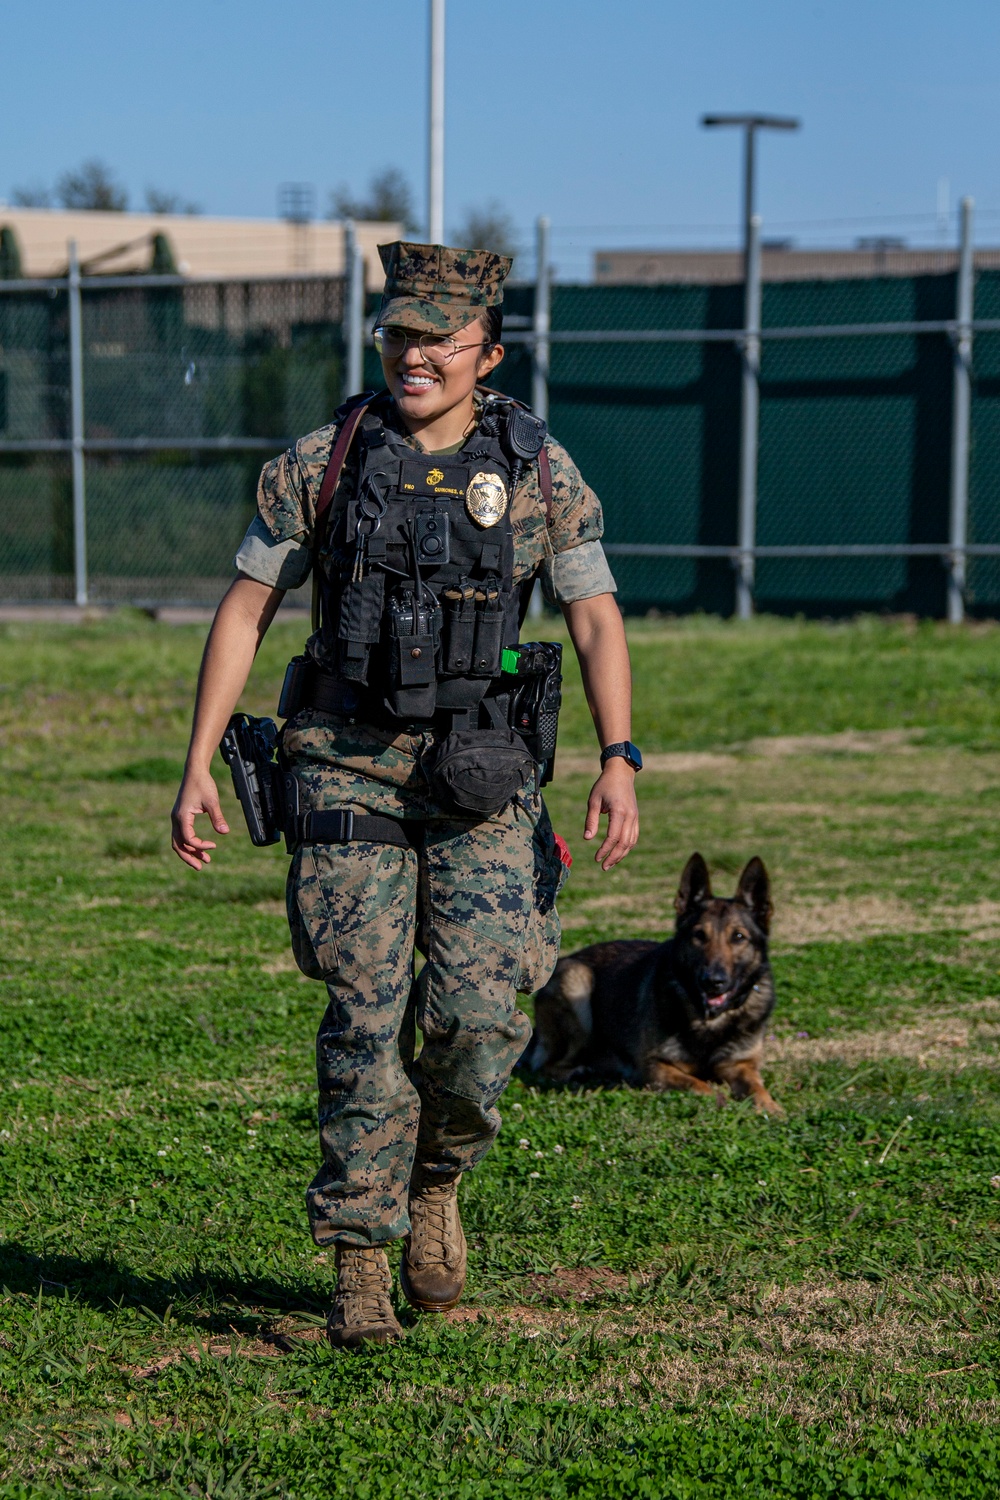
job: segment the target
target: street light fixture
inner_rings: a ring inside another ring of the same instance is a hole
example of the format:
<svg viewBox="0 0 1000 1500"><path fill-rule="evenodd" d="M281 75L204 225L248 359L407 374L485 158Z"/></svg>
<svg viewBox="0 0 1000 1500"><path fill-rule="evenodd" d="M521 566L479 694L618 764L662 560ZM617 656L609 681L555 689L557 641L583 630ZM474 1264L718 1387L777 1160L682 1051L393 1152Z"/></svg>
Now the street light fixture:
<svg viewBox="0 0 1000 1500"><path fill-rule="evenodd" d="M702 117L701 124L707 128L735 126L745 130L744 162L744 202L743 206L744 244L744 272L746 277L749 260L750 222L755 210L756 136L759 129L797 130L802 122L797 118L759 114L711 114Z"/></svg>
<svg viewBox="0 0 1000 1500"><path fill-rule="evenodd" d="M744 187L744 336L742 342L742 386L736 594L736 611L739 618L748 620L753 612L753 592L755 577L757 454L758 432L761 300L760 220L755 211L755 149L757 132L761 129L796 130L801 122L795 118L758 114L718 114L703 116L701 122L704 127L737 126L745 130Z"/></svg>

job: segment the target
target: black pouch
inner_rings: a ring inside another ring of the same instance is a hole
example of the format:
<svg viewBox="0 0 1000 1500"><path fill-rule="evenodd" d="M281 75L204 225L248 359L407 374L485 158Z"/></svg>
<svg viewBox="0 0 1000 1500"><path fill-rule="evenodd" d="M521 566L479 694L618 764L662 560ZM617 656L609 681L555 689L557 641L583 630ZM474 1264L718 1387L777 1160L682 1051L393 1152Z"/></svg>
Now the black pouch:
<svg viewBox="0 0 1000 1500"><path fill-rule="evenodd" d="M475 641L471 674L475 676L495 677L499 675L501 667L501 656L505 620L504 595L496 590L490 590L485 600L477 608L475 626Z"/></svg>
<svg viewBox="0 0 1000 1500"><path fill-rule="evenodd" d="M338 675L345 680L367 685L370 650L379 639L384 597L385 574L374 571L360 581L351 581L345 584L341 602L338 635Z"/></svg>
<svg viewBox="0 0 1000 1500"><path fill-rule="evenodd" d="M441 627L441 611L432 596L419 602L409 589L398 592L390 601L390 691L384 700L387 710L398 718L422 718L432 716L436 706L437 680L437 660Z"/></svg>
<svg viewBox="0 0 1000 1500"><path fill-rule="evenodd" d="M292 658L286 670L277 710L278 716L283 719L288 719L296 715L309 701L309 690L315 676L315 664L309 656L302 654Z"/></svg>
<svg viewBox="0 0 1000 1500"><path fill-rule="evenodd" d="M471 672L475 639L476 613L474 589L466 581L454 592L458 596L453 598L450 591L445 593L445 638L443 664L443 671L446 675L465 676Z"/></svg>
<svg viewBox="0 0 1000 1500"><path fill-rule="evenodd" d="M484 819L500 811L517 792L532 784L536 770L535 763L519 736L509 730L491 729L487 730L454 730L424 753L421 763L433 796L443 808Z"/></svg>

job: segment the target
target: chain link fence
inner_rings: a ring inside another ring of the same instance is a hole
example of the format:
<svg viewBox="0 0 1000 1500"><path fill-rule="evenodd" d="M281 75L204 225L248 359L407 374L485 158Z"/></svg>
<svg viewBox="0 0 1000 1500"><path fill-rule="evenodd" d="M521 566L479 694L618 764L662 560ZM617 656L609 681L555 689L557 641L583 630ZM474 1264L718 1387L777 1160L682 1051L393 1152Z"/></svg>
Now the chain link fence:
<svg viewBox="0 0 1000 1500"><path fill-rule="evenodd" d="M257 474L263 460L283 447L291 436L320 426L342 399L344 287L342 278L309 277L281 280L180 284L175 278L85 278L80 292L86 540L86 598L97 603L216 603L232 576L231 557L253 510ZM75 563L69 291L52 283L0 297L0 597L7 601L73 600L79 594Z"/></svg>
<svg viewBox="0 0 1000 1500"><path fill-rule="evenodd" d="M965 609L984 616L1000 612L1000 269L979 256L971 325L958 318L960 271L765 284L762 290L754 527L748 549L741 478L741 410L748 357L742 285L568 285L511 287L505 304L507 356L496 383L522 400L547 401L549 423L601 497L620 602L631 611L732 613L747 556L756 609L833 615L873 609L945 615L955 566L957 380L968 380L967 519L961 542ZM95 603L216 603L231 577L231 558L252 512L259 464L294 437L324 423L343 396L353 334L344 327L352 301L343 278L300 276L280 280L191 282L161 276L79 279L82 412L75 427L72 394L72 286L66 281L0 283L0 599L10 603L80 598L80 474L85 495L85 596ZM365 383L381 383L371 345L363 353Z"/></svg>

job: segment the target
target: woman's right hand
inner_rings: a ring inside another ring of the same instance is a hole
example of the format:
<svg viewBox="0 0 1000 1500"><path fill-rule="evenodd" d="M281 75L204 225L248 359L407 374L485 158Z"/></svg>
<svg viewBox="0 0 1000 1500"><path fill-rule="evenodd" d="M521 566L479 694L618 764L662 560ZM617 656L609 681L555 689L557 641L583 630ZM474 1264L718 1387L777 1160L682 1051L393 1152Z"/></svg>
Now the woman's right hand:
<svg viewBox="0 0 1000 1500"><path fill-rule="evenodd" d="M216 784L209 771L198 773L189 770L185 774L171 813L173 851L187 864L197 871L212 861L210 851L216 848L216 842L199 838L193 829L196 815L207 814L215 831L220 834L226 834L230 831L222 811Z"/></svg>

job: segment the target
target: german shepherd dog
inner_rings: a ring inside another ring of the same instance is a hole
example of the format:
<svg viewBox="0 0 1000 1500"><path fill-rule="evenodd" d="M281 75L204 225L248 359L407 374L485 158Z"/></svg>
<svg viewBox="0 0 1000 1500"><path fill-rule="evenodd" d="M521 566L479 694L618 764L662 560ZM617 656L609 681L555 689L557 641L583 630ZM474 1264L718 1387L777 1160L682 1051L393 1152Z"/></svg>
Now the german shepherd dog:
<svg viewBox="0 0 1000 1500"><path fill-rule="evenodd" d="M705 859L695 852L684 867L675 903L677 929L669 941L623 940L597 944L560 959L550 981L535 996L535 1031L524 1064L557 1080L620 1081L661 1091L673 1088L713 1095L715 1084L728 1084L734 1099L752 1098L757 1109L776 1115L784 1112L767 1090L760 1073L764 1031L776 1001L766 945L771 909L769 877L761 860L755 857L744 867L733 899L714 898Z"/></svg>

